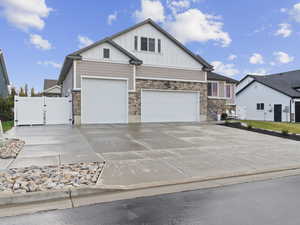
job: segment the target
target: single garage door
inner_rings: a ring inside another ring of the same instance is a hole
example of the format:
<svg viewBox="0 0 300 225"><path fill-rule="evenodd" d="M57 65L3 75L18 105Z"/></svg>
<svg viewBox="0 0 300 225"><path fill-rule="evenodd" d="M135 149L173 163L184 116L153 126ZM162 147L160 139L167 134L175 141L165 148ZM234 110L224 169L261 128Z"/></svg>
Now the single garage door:
<svg viewBox="0 0 300 225"><path fill-rule="evenodd" d="M197 92L173 91L142 90L141 101L141 114L142 122L190 122L199 121L200 103L200 94Z"/></svg>
<svg viewBox="0 0 300 225"><path fill-rule="evenodd" d="M104 79L100 78L82 77L81 98L81 120L82 124L95 124L118 123L128 123L128 98L127 79Z"/></svg>

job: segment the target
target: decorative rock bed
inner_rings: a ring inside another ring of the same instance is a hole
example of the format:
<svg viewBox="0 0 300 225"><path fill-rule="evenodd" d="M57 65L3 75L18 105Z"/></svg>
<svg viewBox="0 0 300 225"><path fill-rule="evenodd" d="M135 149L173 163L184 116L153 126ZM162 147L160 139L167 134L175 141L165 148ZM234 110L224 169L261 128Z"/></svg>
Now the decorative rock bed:
<svg viewBox="0 0 300 225"><path fill-rule="evenodd" d="M21 140L17 139L4 139L2 142L0 139L0 159L16 158L19 153L22 149L25 144L25 142Z"/></svg>
<svg viewBox="0 0 300 225"><path fill-rule="evenodd" d="M32 192L63 189L86 186L95 185L100 175L104 165L104 163L95 162L93 163L82 163L72 164L57 166L52 166L38 167L34 166L30 167L14 169L4 170L6 171L0 171L0 193L19 193Z"/></svg>

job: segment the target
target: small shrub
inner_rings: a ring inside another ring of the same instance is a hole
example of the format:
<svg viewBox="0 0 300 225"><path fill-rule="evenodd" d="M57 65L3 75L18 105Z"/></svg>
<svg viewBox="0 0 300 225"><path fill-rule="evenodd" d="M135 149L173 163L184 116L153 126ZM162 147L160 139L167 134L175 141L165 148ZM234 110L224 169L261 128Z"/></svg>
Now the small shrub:
<svg viewBox="0 0 300 225"><path fill-rule="evenodd" d="M251 124L248 124L247 127L248 130L251 130L253 128Z"/></svg>
<svg viewBox="0 0 300 225"><path fill-rule="evenodd" d="M13 109L14 105L14 101L13 97L10 97L6 98L0 98L0 120L5 121L12 121L14 116Z"/></svg>
<svg viewBox="0 0 300 225"><path fill-rule="evenodd" d="M280 132L284 135L287 136L289 135L289 131L284 129Z"/></svg>
<svg viewBox="0 0 300 225"><path fill-rule="evenodd" d="M221 119L222 121L227 120L228 116L226 113L222 113L221 115Z"/></svg>

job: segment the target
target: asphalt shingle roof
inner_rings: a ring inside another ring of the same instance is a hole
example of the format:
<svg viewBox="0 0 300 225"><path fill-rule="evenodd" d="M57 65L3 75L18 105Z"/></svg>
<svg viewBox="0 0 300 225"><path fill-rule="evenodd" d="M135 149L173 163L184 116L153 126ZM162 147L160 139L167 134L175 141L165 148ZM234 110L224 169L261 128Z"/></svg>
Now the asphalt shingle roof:
<svg viewBox="0 0 300 225"><path fill-rule="evenodd" d="M225 82L232 83L238 83L238 81L234 79L218 74L213 72L208 72L207 77L208 80L227 81Z"/></svg>
<svg viewBox="0 0 300 225"><path fill-rule="evenodd" d="M258 82L259 82L282 93L295 98L300 98L300 91L295 90L300 87L300 70L295 70L297 71L293 71L276 74L262 76L252 75L248 75L251 77Z"/></svg>

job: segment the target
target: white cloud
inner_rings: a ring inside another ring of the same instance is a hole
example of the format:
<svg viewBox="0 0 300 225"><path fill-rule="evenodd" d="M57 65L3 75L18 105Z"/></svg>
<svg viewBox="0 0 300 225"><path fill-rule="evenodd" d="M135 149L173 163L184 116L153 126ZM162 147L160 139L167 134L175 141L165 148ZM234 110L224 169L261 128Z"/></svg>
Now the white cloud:
<svg viewBox="0 0 300 225"><path fill-rule="evenodd" d="M206 42L210 40L213 40L219 43L224 47L227 47L232 41L228 33L223 31L223 23L219 21L221 18L207 14L202 13L199 9L190 9L184 12L174 15L174 20L168 21L165 25L170 32L179 40L184 43L191 42L191 41Z"/></svg>
<svg viewBox="0 0 300 225"><path fill-rule="evenodd" d="M249 62L252 64L264 64L263 56L262 55L258 53L255 53L250 57Z"/></svg>
<svg viewBox="0 0 300 225"><path fill-rule="evenodd" d="M27 30L30 28L35 28L41 30L45 27L45 23L44 19L47 18L52 9L47 6L45 0L1 0L0 5L3 9L3 14L6 19L12 24L18 28L23 30Z"/></svg>
<svg viewBox="0 0 300 225"><path fill-rule="evenodd" d="M286 8L282 8L281 7L280 12L285 13L289 10Z"/></svg>
<svg viewBox="0 0 300 225"><path fill-rule="evenodd" d="M79 35L78 38L79 43L78 47L81 48L83 48L92 44L93 44L93 40L92 40L85 36Z"/></svg>
<svg viewBox="0 0 300 225"><path fill-rule="evenodd" d="M31 34L30 37L30 43L34 45L37 49L48 50L52 49L52 45L51 44L48 40L44 39L43 38L43 37L37 34Z"/></svg>
<svg viewBox="0 0 300 225"><path fill-rule="evenodd" d="M292 33L293 32L290 24L284 23L278 25L279 27L280 28L276 31L275 35L277 36L281 36L285 38L289 37Z"/></svg>
<svg viewBox="0 0 300 225"><path fill-rule="evenodd" d="M219 61L214 61L211 63L214 67L214 71L217 73L223 74L224 75L229 76L231 77L236 75L239 74L239 70L235 68L235 65L233 64L224 64L223 62Z"/></svg>
<svg viewBox="0 0 300 225"><path fill-rule="evenodd" d="M155 21L158 22L164 22L165 18L164 11L164 7L160 1L156 0L141 0L141 10L136 10L134 13L134 15L138 21L141 21L150 18Z"/></svg>
<svg viewBox="0 0 300 225"><path fill-rule="evenodd" d="M237 57L237 56L233 54L232 54L228 56L228 60L232 61L238 58Z"/></svg>
<svg viewBox="0 0 300 225"><path fill-rule="evenodd" d="M171 9L173 14L175 14L179 11L186 9L190 7L190 0L167 0L167 6Z"/></svg>
<svg viewBox="0 0 300 225"><path fill-rule="evenodd" d="M287 53L279 51L280 52L274 52L274 56L276 57L276 60L278 63L285 64L289 63L294 61L294 57L288 55Z"/></svg>
<svg viewBox="0 0 300 225"><path fill-rule="evenodd" d="M298 4L295 4L291 10L289 10L289 13L290 15L295 21L300 23L300 3L296 3Z"/></svg>
<svg viewBox="0 0 300 225"><path fill-rule="evenodd" d="M47 66L51 66L57 69L60 69L62 66L62 64L54 62L55 61L49 61L45 60L47 61L38 61L37 64Z"/></svg>
<svg viewBox="0 0 300 225"><path fill-rule="evenodd" d="M119 13L115 12L112 14L108 15L107 22L110 26L116 19L117 21L117 14Z"/></svg>

